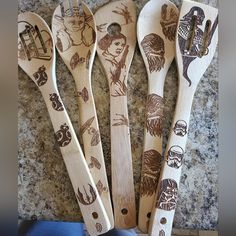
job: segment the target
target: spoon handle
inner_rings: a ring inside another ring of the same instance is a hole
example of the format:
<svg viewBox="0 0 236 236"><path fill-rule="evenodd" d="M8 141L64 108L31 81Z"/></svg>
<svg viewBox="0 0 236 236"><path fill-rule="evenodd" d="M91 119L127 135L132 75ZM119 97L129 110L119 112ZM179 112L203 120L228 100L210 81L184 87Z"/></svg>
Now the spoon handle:
<svg viewBox="0 0 236 236"><path fill-rule="evenodd" d="M48 82L51 81L51 83L47 83L41 90L43 96L55 131L55 136L58 143L60 147L63 158L79 205L88 231L92 235L97 235L102 234L106 232L110 229L110 223L106 212L93 179L91 175L87 164L84 157L82 150L78 141L74 130L71 122L60 97L58 90L56 86L52 81L56 81L55 78L49 78ZM51 75L53 77L56 75Z"/></svg>
<svg viewBox="0 0 236 236"><path fill-rule="evenodd" d="M171 130L164 158L164 163L162 171L160 177L157 190L156 198L153 209L150 222L149 229L149 235L153 236L160 235L171 236L172 225L177 202L177 198L179 187L181 172L186 145L187 139L187 134L188 130L192 103L194 94L194 89L186 88L180 84L176 108ZM181 78L180 81L184 79Z"/></svg>
<svg viewBox="0 0 236 236"><path fill-rule="evenodd" d="M91 70L89 71L82 73L82 77L80 73L80 79L75 80L78 93L79 115L81 125L79 133L82 137L85 157L89 168L96 185L101 198L109 218L112 229L114 225L113 209L112 209L110 193L107 176L102 146L97 115L91 84Z"/></svg>

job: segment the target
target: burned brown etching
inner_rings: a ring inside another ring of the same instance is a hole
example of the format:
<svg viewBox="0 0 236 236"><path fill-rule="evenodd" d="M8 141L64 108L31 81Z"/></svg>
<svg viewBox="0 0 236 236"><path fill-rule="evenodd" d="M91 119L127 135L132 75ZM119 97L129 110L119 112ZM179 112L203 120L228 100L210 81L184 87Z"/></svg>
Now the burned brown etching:
<svg viewBox="0 0 236 236"><path fill-rule="evenodd" d="M36 82L39 87L45 85L48 79L48 77L46 71L46 69L44 65L40 66L42 67L39 67L38 71L33 74L33 78L34 77Z"/></svg>
<svg viewBox="0 0 236 236"><path fill-rule="evenodd" d="M125 4L121 3L122 6L120 7L116 7L116 10L111 11L113 12L124 17L125 21L125 24L133 23L132 17L129 11L127 6Z"/></svg>
<svg viewBox="0 0 236 236"><path fill-rule="evenodd" d="M50 60L52 57L52 40L50 35L47 31L43 30L40 30L37 25L33 25L25 21L21 21L17 23L19 28L23 25L24 30L21 32L19 34L20 41L18 43L18 57L23 60L24 60L28 59L29 61L34 58L34 59L45 60Z"/></svg>
<svg viewBox="0 0 236 236"><path fill-rule="evenodd" d="M102 54L104 58L109 64L109 72L108 76L110 81L110 92L111 96L115 97L122 96L126 96L127 92L127 87L125 83L125 79L126 67L125 63L129 51L129 47L126 43L126 36L119 32L117 33L112 35L108 33L98 42L98 47L103 51Z"/></svg>
<svg viewBox="0 0 236 236"><path fill-rule="evenodd" d="M162 27L162 31L166 38L171 41L174 41L175 37L176 27L177 27L178 15L174 8L171 7L166 4L164 4L161 9L161 19L160 23ZM169 15L168 13L169 10Z"/></svg>
<svg viewBox="0 0 236 236"><path fill-rule="evenodd" d="M86 69L89 69L89 65L91 56L91 51L89 50L86 57Z"/></svg>
<svg viewBox="0 0 236 236"><path fill-rule="evenodd" d="M95 201L97 196L96 197L96 193L93 188L90 184L88 184L89 188L90 196L87 192L84 186L83 187L84 191L84 195L81 191L80 193L80 190L78 186L78 193L76 195L77 198L80 203L84 205L90 205Z"/></svg>
<svg viewBox="0 0 236 236"><path fill-rule="evenodd" d="M107 190L107 187L104 187L103 183L99 180L97 184L96 185L97 189L99 193L100 196L103 192L107 192L108 188Z"/></svg>
<svg viewBox="0 0 236 236"><path fill-rule="evenodd" d="M147 132L149 132L151 136L156 136L161 137L162 133L163 124L163 115L164 103L163 98L159 96L156 94L149 94L147 98L146 109L146 126Z"/></svg>
<svg viewBox="0 0 236 236"><path fill-rule="evenodd" d="M95 31L94 30L89 24L89 23L92 19L92 17L84 12L81 12L79 8L77 7L72 7L68 9L65 12L63 5L64 4L61 4L62 16L56 15L54 17L57 22L59 26L57 30L56 37L56 44L58 49L62 52L63 52L69 49L70 47L75 46L83 45L87 47L89 47L93 44L95 43L96 35Z"/></svg>
<svg viewBox="0 0 236 236"><path fill-rule="evenodd" d="M70 66L72 70L74 70L78 64L83 64L85 62L85 58L78 56L80 55L76 52L72 57L70 61Z"/></svg>
<svg viewBox="0 0 236 236"><path fill-rule="evenodd" d="M155 150L152 149L152 150L145 151L143 155L141 178L140 194L142 197L145 196L152 196L156 191L161 168L162 157L160 153Z"/></svg>
<svg viewBox="0 0 236 236"><path fill-rule="evenodd" d="M124 125L128 127L129 127L129 123L128 118L127 118L123 115L121 114L117 114L116 112L116 116L120 117L116 119L113 119L113 121L117 122L112 125L113 126L120 126Z"/></svg>
<svg viewBox="0 0 236 236"><path fill-rule="evenodd" d="M64 147L68 145L71 141L72 137L71 136L71 132L70 134L69 128L66 123L65 124L60 126L60 130L57 131L55 135L56 135L56 139L60 147Z"/></svg>
<svg viewBox="0 0 236 236"><path fill-rule="evenodd" d="M172 146L168 151L167 156L168 154L167 159L167 163L169 167L170 165L170 167L178 169L180 166L181 168L183 158L184 156L184 152L182 148L180 146L176 145L174 146Z"/></svg>
<svg viewBox="0 0 236 236"><path fill-rule="evenodd" d="M162 209L168 211L174 210L176 206L177 200L178 189L177 184L174 179L165 179L161 181L160 185L160 189L158 192L156 207L160 209Z"/></svg>
<svg viewBox="0 0 236 236"><path fill-rule="evenodd" d="M102 232L102 225L100 223L96 223L95 227L96 227L97 232L100 232L98 233Z"/></svg>
<svg viewBox="0 0 236 236"><path fill-rule="evenodd" d="M63 105L59 99L59 96L55 93L51 94L50 95L50 101L52 102L52 106L54 110L59 111L63 111L64 109Z"/></svg>
<svg viewBox="0 0 236 236"><path fill-rule="evenodd" d="M203 24L205 17L204 11L200 8L194 5L190 10L180 21L179 25L178 34L178 40L180 51L182 55L183 63L183 74L184 78L188 81L190 87L192 83L188 75L188 69L191 62L197 58L200 58L208 54L209 50L208 48L211 43L211 41L218 24L218 15L216 18L211 28L211 21L207 20L204 31L199 27Z"/></svg>
<svg viewBox="0 0 236 236"><path fill-rule="evenodd" d="M178 120L175 124L174 128L173 129L174 133L178 136L184 137L187 133L187 123L183 120Z"/></svg>
<svg viewBox="0 0 236 236"><path fill-rule="evenodd" d="M147 58L149 66L150 73L160 71L163 67L164 69L165 59L165 47L163 39L158 35L153 33L150 34L145 36L141 43L141 45Z"/></svg>
<svg viewBox="0 0 236 236"><path fill-rule="evenodd" d="M108 23L104 23L104 24L97 25L97 27L96 27L99 32L105 32L107 24Z"/></svg>
<svg viewBox="0 0 236 236"><path fill-rule="evenodd" d="M165 234L164 230L162 230L159 232L159 236L165 236Z"/></svg>
<svg viewBox="0 0 236 236"><path fill-rule="evenodd" d="M101 167L101 165L97 158L96 158L92 156L91 155L91 159L89 164L88 165L89 168L91 169L95 167L95 168L100 169Z"/></svg>
<svg viewBox="0 0 236 236"><path fill-rule="evenodd" d="M80 134L83 135L87 129L88 134L91 135L92 135L91 142L91 146L95 146L101 141L100 136L100 135L99 131L92 127L91 126L95 118L93 115L93 117L89 119L81 126L80 130Z"/></svg>
<svg viewBox="0 0 236 236"><path fill-rule="evenodd" d="M84 102L87 102L89 100L89 96L88 91L86 88L87 87L84 87L81 92L78 92L78 96L82 98Z"/></svg>

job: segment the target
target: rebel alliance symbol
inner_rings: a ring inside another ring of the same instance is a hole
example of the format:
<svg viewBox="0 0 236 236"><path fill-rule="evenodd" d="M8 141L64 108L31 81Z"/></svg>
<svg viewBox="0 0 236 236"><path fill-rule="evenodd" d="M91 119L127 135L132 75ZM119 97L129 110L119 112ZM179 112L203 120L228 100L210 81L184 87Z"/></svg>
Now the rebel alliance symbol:
<svg viewBox="0 0 236 236"><path fill-rule="evenodd" d="M44 83L45 85L48 79L48 77L45 71L46 71L46 69L44 65L41 65L43 66L39 67L38 71L33 74L34 78L35 78L36 82L39 87L44 85Z"/></svg>
<svg viewBox="0 0 236 236"><path fill-rule="evenodd" d="M176 206L177 200L178 189L177 184L174 179L166 179L162 180L160 185L160 189L158 193L156 208L162 209L168 211L174 210Z"/></svg>
<svg viewBox="0 0 236 236"><path fill-rule="evenodd" d="M72 139L71 134L69 131L69 128L66 123L60 126L60 130L57 131L55 135L56 137L56 139L60 147L63 147L69 144L71 140Z"/></svg>
<svg viewBox="0 0 236 236"><path fill-rule="evenodd" d="M167 156L168 154L167 158L167 162L168 166L178 169L182 164L182 160L184 155L184 153L183 149L179 146L175 145L176 146L172 146L169 150Z"/></svg>
<svg viewBox="0 0 236 236"><path fill-rule="evenodd" d="M85 195L85 197L84 197L82 192L80 192L79 186L78 189L78 194L76 194L76 196L79 202L84 205L91 205L96 199L96 193L92 186L89 184L88 183L89 188L90 196L88 194L84 186L83 187Z"/></svg>
<svg viewBox="0 0 236 236"><path fill-rule="evenodd" d="M63 105L59 99L59 97L56 93L52 93L51 95L50 93L50 101L52 101L52 105L53 109L55 109L57 111L63 111L64 109Z"/></svg>
<svg viewBox="0 0 236 236"><path fill-rule="evenodd" d="M186 135L187 133L187 123L183 120L178 120L175 124L174 129L173 127L174 132L177 136L181 136L182 137Z"/></svg>

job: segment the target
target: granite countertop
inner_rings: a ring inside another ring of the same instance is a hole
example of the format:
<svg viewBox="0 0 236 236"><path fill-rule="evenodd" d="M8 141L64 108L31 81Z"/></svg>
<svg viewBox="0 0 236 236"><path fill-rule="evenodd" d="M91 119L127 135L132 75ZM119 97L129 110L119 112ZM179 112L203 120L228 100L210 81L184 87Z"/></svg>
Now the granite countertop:
<svg viewBox="0 0 236 236"><path fill-rule="evenodd" d="M58 146L55 141L53 128L43 99L37 87L20 68L19 70L19 80L18 129L18 157L19 163L18 192L18 207L20 219L38 219L72 221L81 221L82 217ZM195 95L193 104L185 158L182 170L182 174L178 204L175 215L175 228L217 229L218 223L218 98L218 53L216 52L213 61L201 80ZM145 99L147 92L147 73L140 52L137 46L128 79L128 103L133 160L134 176L137 203L138 204L142 149L143 145ZM92 84L97 110L104 153L109 181L111 176L110 161L110 130L108 85L103 70L99 61L96 56L92 76ZM79 129L78 110L74 80L58 54L57 59L57 74L59 90L77 134ZM166 148L167 136L170 129L177 95L177 71L175 62L173 62L167 76L165 86L165 113L163 147ZM26 11L32 11L41 15L50 25L52 13L60 1L44 0L18 0L19 6L19 12ZM110 1L104 0L85 0L94 13L101 6ZM148 0L136 0L137 15ZM198 0L217 8L217 0ZM179 7L181 1L173 0Z"/></svg>

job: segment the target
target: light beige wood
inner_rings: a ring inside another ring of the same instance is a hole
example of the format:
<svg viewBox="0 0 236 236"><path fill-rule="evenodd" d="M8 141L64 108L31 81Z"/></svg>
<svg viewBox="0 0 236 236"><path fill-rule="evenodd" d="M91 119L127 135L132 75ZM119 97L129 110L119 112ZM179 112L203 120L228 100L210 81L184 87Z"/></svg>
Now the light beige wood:
<svg viewBox="0 0 236 236"><path fill-rule="evenodd" d="M55 135L61 150L62 155L70 178L85 222L90 235L98 235L107 232L111 227L110 222L86 162L83 153L68 115L60 97L56 83L55 66L55 45L49 28L46 23L41 17L33 13L27 12L19 15L18 18L18 64L29 76L35 83L41 92L44 99L55 131Z"/></svg>
<svg viewBox="0 0 236 236"><path fill-rule="evenodd" d="M161 175L158 186L158 192L154 209L153 208L149 229L149 234L154 236L161 235L170 236L174 217L181 174L181 169L183 162L183 157L185 152L192 102L198 84L205 71L208 67L214 55L218 39L218 10L212 7L196 2L184 0L181 8L176 37L176 55L178 67L179 81L178 97L171 131L166 149L164 166ZM204 33L206 24L209 19L211 23L207 40ZM195 29L193 34L190 29Z"/></svg>
<svg viewBox="0 0 236 236"><path fill-rule="evenodd" d="M58 52L72 74L76 84L78 97L79 109L79 115L81 127L79 132L82 137L85 157L90 169L90 171L98 189L101 198L109 218L112 229L114 225L113 211L112 208L109 188L106 171L102 147L96 110L91 84L91 73L97 45L95 20L92 13L88 7L83 1L81 7L77 1L72 1L71 5L68 5L68 1L63 1L55 10L52 19L52 31ZM73 11L73 15L71 15L71 7Z"/></svg>
<svg viewBox="0 0 236 236"><path fill-rule="evenodd" d="M167 0L150 0L141 11L138 19L137 28L137 36L140 50L144 60L148 75L148 93L146 106L144 144L141 175L141 182L139 206L139 210L138 227L142 232L147 233L150 218L155 198L155 195L162 164L162 124L164 119L163 112L164 105L163 96L164 84L167 73L175 55L175 32L179 13L177 7L171 2Z"/></svg>
<svg viewBox="0 0 236 236"><path fill-rule="evenodd" d="M110 110L111 132L111 155L112 177L112 197L114 210L115 228L131 228L136 226L135 191L134 193L133 173L131 147L127 103L127 83L128 73L134 53L136 42L136 12L135 5L132 0L123 0L121 1L116 1L108 4L99 9L95 14L96 23L98 32L97 31L98 43L97 52L106 74L110 91ZM120 26L120 30L114 33L114 29L110 33L109 26L114 23L116 23Z"/></svg>

